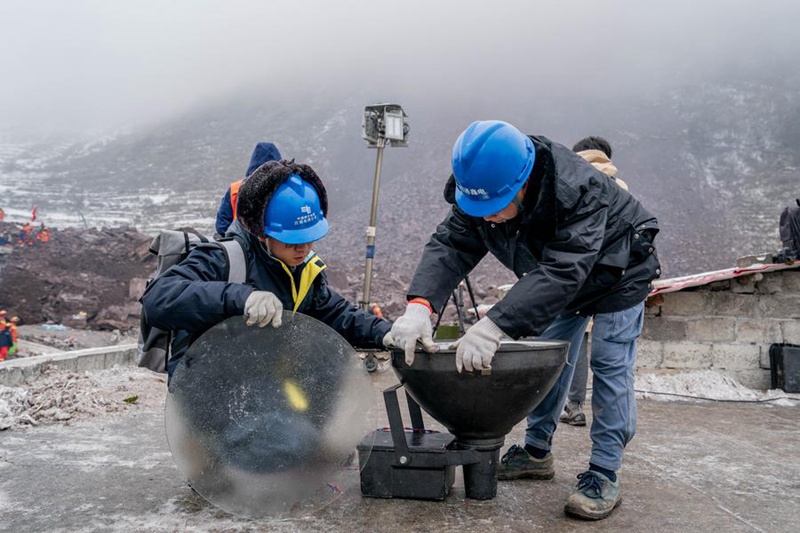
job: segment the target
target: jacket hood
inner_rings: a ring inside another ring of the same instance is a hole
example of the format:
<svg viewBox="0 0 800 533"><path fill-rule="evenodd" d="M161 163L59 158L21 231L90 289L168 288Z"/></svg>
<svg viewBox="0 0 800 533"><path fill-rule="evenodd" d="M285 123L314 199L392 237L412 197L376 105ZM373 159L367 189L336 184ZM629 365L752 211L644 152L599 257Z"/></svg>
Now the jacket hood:
<svg viewBox="0 0 800 533"><path fill-rule="evenodd" d="M297 175L315 188L319 196L323 216L327 216L328 207L326 190L322 182L313 169L309 165L294 163L294 161L281 160L281 161L269 161L260 166L243 182L239 192L237 204L237 219L242 228L250 234L258 237L264 235L264 219L266 208L272 196L280 185L292 175Z"/></svg>
<svg viewBox="0 0 800 533"><path fill-rule="evenodd" d="M249 176L259 167L265 163L271 161L281 161L281 155L275 144L268 142L259 142L255 147L252 154L249 166L246 172L245 177Z"/></svg>
<svg viewBox="0 0 800 533"><path fill-rule="evenodd" d="M616 166L612 162L601 150L592 149L578 152L576 153L591 164L598 170L606 175L606 176L613 177L617 174L618 170Z"/></svg>

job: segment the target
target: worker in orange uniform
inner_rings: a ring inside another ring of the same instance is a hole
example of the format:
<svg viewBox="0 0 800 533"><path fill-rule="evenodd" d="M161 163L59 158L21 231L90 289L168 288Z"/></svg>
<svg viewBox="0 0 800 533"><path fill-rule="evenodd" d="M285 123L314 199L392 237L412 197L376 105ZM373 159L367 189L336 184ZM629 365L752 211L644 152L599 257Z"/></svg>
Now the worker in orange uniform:
<svg viewBox="0 0 800 533"><path fill-rule="evenodd" d="M22 246L33 243L32 237L33 227L29 222L25 222L20 230L19 236L19 240L18 245Z"/></svg>
<svg viewBox="0 0 800 533"><path fill-rule="evenodd" d="M42 223L36 237L40 242L44 244L49 242L50 236L50 230Z"/></svg>
<svg viewBox="0 0 800 533"><path fill-rule="evenodd" d="M230 184L228 189L222 199L220 205L215 221L216 236L221 237L225 235L232 222L237 219L237 205L239 190L244 180L239 180ZM248 168L245 174L245 179L255 172L262 164L271 161L280 161L282 158L278 149L273 143L265 142L259 142L254 148Z"/></svg>
<svg viewBox="0 0 800 533"><path fill-rule="evenodd" d="M0 361L6 360L11 343L11 338L10 333L6 327L5 321L0 321Z"/></svg>
<svg viewBox="0 0 800 533"><path fill-rule="evenodd" d="M11 340L11 346L8 351L8 355L13 356L18 354L18 330L17 325L20 319L16 316L13 316L6 324L10 334Z"/></svg>

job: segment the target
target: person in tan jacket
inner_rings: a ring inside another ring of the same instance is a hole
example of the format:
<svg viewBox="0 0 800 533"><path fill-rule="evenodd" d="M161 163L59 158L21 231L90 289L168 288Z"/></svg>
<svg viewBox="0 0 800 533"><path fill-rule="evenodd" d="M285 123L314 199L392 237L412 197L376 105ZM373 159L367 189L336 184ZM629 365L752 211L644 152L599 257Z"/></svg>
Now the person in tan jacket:
<svg viewBox="0 0 800 533"><path fill-rule="evenodd" d="M579 141L572 147L574 151L597 169L613 180L624 190L629 191L628 185L622 180L617 177L618 169L611 160L612 150L610 143L605 138L594 136L590 136Z"/></svg>
<svg viewBox="0 0 800 533"><path fill-rule="evenodd" d="M595 325L593 319L587 327L583 343L576 363L572 382L568 394L563 413L559 416L559 422L575 426L586 426L586 416L583 409L586 397L588 374L588 362L587 345L588 335L594 331ZM617 177L618 169L611 160L612 152L612 147L606 139L596 136L589 136L579 141L573 146L573 150L598 170L606 175L624 190L629 191L628 185L621 179ZM600 324L597 328L597 335L604 335ZM596 345L592 343L592 350ZM598 341L599 345L603 341Z"/></svg>

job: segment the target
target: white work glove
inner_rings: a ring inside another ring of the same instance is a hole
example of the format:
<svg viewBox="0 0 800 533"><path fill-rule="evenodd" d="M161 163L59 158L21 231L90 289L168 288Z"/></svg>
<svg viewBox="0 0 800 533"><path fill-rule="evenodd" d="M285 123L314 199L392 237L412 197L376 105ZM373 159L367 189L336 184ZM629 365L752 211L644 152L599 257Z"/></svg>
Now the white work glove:
<svg viewBox="0 0 800 533"><path fill-rule="evenodd" d="M394 347L396 345L395 344L391 331L385 335L382 340L382 345L386 348Z"/></svg>
<svg viewBox="0 0 800 533"><path fill-rule="evenodd" d="M456 349L456 366L459 373L464 369L468 371L490 369L492 360L499 346L504 333L490 318L484 317L469 329L464 336L450 345L450 349Z"/></svg>
<svg viewBox="0 0 800 533"><path fill-rule="evenodd" d="M409 303L403 316L397 319L393 325L391 332L394 343L397 347L405 351L405 361L408 366L412 365L415 357L416 341L420 341L425 351L432 353L438 351L439 347L432 340L431 310L426 306L418 303Z"/></svg>
<svg viewBox="0 0 800 533"><path fill-rule="evenodd" d="M244 314L247 326L258 324L259 328L271 323L273 327L277 328L281 326L283 307L281 302L273 293L265 291L255 291L250 294L245 303Z"/></svg>

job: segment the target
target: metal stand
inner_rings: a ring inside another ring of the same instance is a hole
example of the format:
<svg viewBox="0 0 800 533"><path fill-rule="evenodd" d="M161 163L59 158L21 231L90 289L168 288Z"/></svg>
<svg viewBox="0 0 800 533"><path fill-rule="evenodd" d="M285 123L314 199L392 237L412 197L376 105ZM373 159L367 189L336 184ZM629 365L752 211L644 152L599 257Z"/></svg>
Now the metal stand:
<svg viewBox="0 0 800 533"><path fill-rule="evenodd" d="M383 153L386 142L384 138L379 138L376 144L377 150L377 154L369 225L366 232L367 239L366 246L365 275L362 296L359 306L362 311L369 312L369 307L371 288L371 281L375 251L375 244L378 202ZM378 364L373 354L369 352L364 360L365 367L369 373L375 372L378 368Z"/></svg>
<svg viewBox="0 0 800 533"><path fill-rule="evenodd" d="M460 284L447 299L439 312L435 326L433 328L434 335L441 322L442 318L447 306L451 299L455 305L459 327L459 336L463 336L466 331L465 325L466 319L464 315L464 299L461 293L461 286ZM468 276L465 276L463 282L466 288L472 304L475 314L476 320L478 320L478 310L475 296Z"/></svg>
<svg viewBox="0 0 800 533"><path fill-rule="evenodd" d="M362 297L360 304L361 309L365 311L369 310L372 271L375 252L375 239L376 233L377 213L383 153L386 141L384 138L379 138L376 143L377 151L376 163L373 187L371 208L369 225L366 232L367 239L366 248L365 276Z"/></svg>
<svg viewBox="0 0 800 533"><path fill-rule="evenodd" d="M365 271L363 289L359 306L362 311L369 312L371 289L371 282L375 252L376 225L383 154L385 146L404 147L408 146L409 125L407 120L408 116L398 104L381 103L365 107L362 125L362 138L368 142L368 146L376 148L377 152L371 204L370 218L366 233L366 248ZM379 367L373 354L368 354L365 360L365 366L369 372L373 372Z"/></svg>
<svg viewBox="0 0 800 533"><path fill-rule="evenodd" d="M454 467L461 464L464 468L465 491L468 498L483 500L495 497L497 489L496 470L502 441L496 446L483 447L457 442L452 434L425 430L420 406L406 393L408 408L412 426L410 431L404 428L396 390L403 384L396 384L383 392L390 428L390 439L382 429L372 433L365 438L358 448L361 471L361 494L372 497L442 500L447 496L454 480Z"/></svg>

